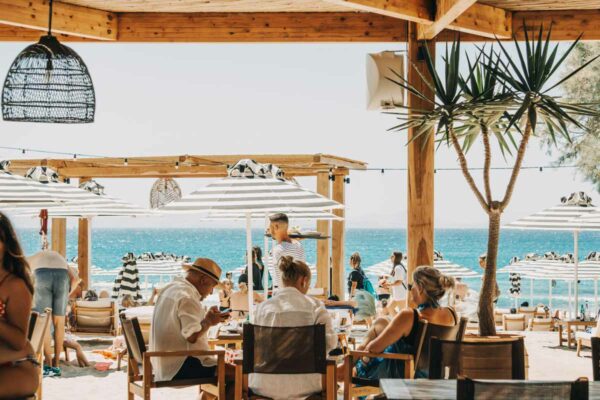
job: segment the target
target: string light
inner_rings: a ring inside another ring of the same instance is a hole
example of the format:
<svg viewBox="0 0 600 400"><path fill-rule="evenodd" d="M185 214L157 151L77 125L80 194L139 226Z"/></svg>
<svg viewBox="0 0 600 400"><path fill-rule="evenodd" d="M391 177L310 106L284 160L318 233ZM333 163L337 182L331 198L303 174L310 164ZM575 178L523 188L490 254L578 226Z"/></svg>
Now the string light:
<svg viewBox="0 0 600 400"><path fill-rule="evenodd" d="M176 161L175 165L175 169L178 170L179 168L179 161Z"/></svg>
<svg viewBox="0 0 600 400"><path fill-rule="evenodd" d="M128 166L128 160L126 157L124 160L124 166Z"/></svg>
<svg viewBox="0 0 600 400"><path fill-rule="evenodd" d="M77 154L73 154L73 159L76 160L77 160Z"/></svg>
<svg viewBox="0 0 600 400"><path fill-rule="evenodd" d="M26 150L24 149L22 149L22 154L25 154L26 152Z"/></svg>

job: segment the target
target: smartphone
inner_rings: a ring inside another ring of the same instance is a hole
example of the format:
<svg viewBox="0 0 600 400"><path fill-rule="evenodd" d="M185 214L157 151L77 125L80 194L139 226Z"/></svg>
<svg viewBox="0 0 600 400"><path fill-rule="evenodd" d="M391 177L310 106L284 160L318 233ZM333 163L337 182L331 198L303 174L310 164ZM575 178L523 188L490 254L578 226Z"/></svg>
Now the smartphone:
<svg viewBox="0 0 600 400"><path fill-rule="evenodd" d="M220 315L225 315L230 313L231 311L231 309L229 308L227 309L226 309L220 312L222 314Z"/></svg>

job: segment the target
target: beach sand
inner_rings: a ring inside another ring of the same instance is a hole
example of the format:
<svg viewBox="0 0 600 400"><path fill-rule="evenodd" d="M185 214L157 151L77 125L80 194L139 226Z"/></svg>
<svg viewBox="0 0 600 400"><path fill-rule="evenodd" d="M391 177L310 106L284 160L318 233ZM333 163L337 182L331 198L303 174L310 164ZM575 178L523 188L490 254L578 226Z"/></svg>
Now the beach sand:
<svg viewBox="0 0 600 400"><path fill-rule="evenodd" d="M107 372L99 372L92 368L78 368L75 361L71 359L72 365L63 364L63 377L43 378L43 398L47 400L60 400L73 397L89 400L121 399L126 398L126 373L123 368L120 372L116 370L116 360ZM592 379L592 364L590 350L585 347L581 357L577 357L575 349L567 349L567 347L558 347L558 332L526 332L526 346L529 357L529 379L552 380L564 379L573 380L579 377L585 376ZM152 391L152 398L169 400L196 399L198 388L185 388L183 389L156 389ZM108 361L103 356L90 352L95 349L106 349L111 342L92 341L83 343L88 359L93 362ZM74 359L74 352L70 353Z"/></svg>

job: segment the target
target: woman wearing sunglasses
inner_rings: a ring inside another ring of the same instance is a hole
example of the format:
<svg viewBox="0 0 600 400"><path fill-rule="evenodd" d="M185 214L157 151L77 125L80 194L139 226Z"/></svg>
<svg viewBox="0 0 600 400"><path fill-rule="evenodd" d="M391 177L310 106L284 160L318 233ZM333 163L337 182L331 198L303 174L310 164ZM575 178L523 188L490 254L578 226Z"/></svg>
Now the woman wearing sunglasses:
<svg viewBox="0 0 600 400"><path fill-rule="evenodd" d="M408 285L409 298L418 308L405 308L390 321L384 318L377 319L368 333L367 339L359 349L375 353L389 353L412 354L415 344L419 319L427 320L429 324L433 324L445 326L454 326L459 322L456 313L451 307L442 307L439 302L449 288L454 286L454 279L440 273L437 269L427 266L420 266L413 273L413 283ZM377 358L360 360L356 365L356 376L369 379L392 378L400 378L404 376L404 363L386 359ZM427 371L417 371L416 377L426 377Z"/></svg>

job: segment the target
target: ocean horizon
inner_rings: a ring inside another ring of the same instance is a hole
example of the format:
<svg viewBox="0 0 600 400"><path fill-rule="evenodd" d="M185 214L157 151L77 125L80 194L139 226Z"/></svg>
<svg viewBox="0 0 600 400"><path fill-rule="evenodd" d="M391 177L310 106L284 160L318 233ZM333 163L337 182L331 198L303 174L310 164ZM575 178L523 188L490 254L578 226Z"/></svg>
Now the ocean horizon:
<svg viewBox="0 0 600 400"><path fill-rule="evenodd" d="M118 268L121 264L120 260L125 253L162 252L189 256L193 259L197 257L208 257L220 264L225 272L243 266L246 238L245 230L230 228L123 228L93 228L91 237L92 245L92 265L108 270ZM406 251L406 229L347 228L345 240L345 269L349 273L348 258L354 251L361 253L364 268L388 259L393 251ZM502 230L500 240L498 268L505 266L513 256L523 257L526 253L542 253L553 251L561 254L573 252L573 234L569 232ZM487 229L448 229L435 230L435 249L441 252L445 259L479 272L478 256L486 251ZM36 228L16 228L26 254L33 254L40 249L40 237ZM579 240L579 253L580 259L592 251L600 251L600 232L581 232ZM553 287L553 306L566 306L568 296L567 283L559 281ZM509 283L507 274L498 274L498 280L502 293L498 305L508 307L515 302L508 294ZM536 281L534 285L534 303L547 303L548 293L548 281ZM67 258L71 259L77 255L77 230L70 227L67 231ZM580 298L589 300L592 306L594 294L593 282L583 280L580 286ZM316 240L304 240L308 263L316 263ZM521 284L521 301L530 301L530 282L525 278ZM253 243L262 247L264 241L262 229L253 229ZM481 282L479 278L463 279L473 289L479 291ZM91 277L96 281L111 281L108 277Z"/></svg>

